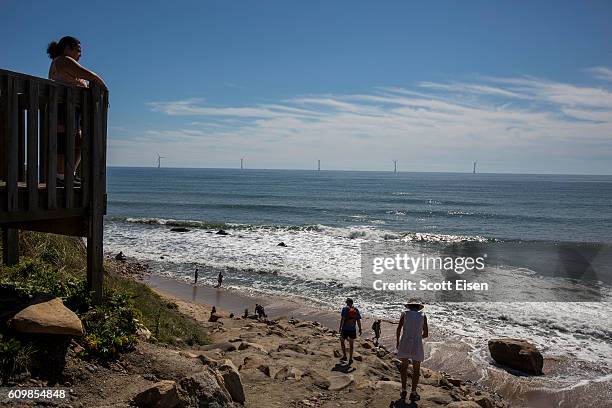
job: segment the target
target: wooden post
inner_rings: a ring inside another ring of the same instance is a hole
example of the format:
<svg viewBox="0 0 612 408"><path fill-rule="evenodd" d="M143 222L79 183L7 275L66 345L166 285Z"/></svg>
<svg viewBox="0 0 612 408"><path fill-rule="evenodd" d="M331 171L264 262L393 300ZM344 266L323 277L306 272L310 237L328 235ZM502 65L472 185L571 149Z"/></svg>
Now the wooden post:
<svg viewBox="0 0 612 408"><path fill-rule="evenodd" d="M73 183L75 167L75 114L74 91L72 87L66 87L66 103L65 122L66 126L65 135L66 141L65 145L64 164L64 181L65 185L64 189L65 199L65 208L73 208L73 197L74 193L73 188Z"/></svg>
<svg viewBox="0 0 612 408"><path fill-rule="evenodd" d="M7 131L5 135L6 139L6 149L5 153L6 165L6 210L10 212L18 210L18 167L19 163L18 158L18 120L20 116L18 114L18 100L15 80L11 77L7 77L6 95L7 105L5 112Z"/></svg>
<svg viewBox="0 0 612 408"><path fill-rule="evenodd" d="M28 198L28 208L31 212L38 208L38 158L39 154L38 147L38 108L39 90L37 81L28 80L27 119L27 176Z"/></svg>
<svg viewBox="0 0 612 408"><path fill-rule="evenodd" d="M80 167L81 171L81 187L82 201L81 206L89 208L91 171L90 147L92 142L91 136L92 134L91 130L90 111L90 105L91 97L90 93L84 90L81 94L81 130L82 134L81 147L81 163Z"/></svg>
<svg viewBox="0 0 612 408"><path fill-rule="evenodd" d="M57 176L57 126L58 104L58 94L56 86L49 86L49 97L47 107L46 122L47 148L46 152L47 162L47 175L46 179L47 183L47 209L52 210L57 208L57 194L56 190Z"/></svg>
<svg viewBox="0 0 612 408"><path fill-rule="evenodd" d="M18 158L17 160L18 164L17 173L18 181L25 182L25 159L26 155L25 150L25 134L26 112L26 105L25 94L17 94L17 99L18 103L16 107L18 116L17 131L18 129L18 138L17 142L18 148ZM15 85L17 86L20 84L16 83Z"/></svg>
<svg viewBox="0 0 612 408"><path fill-rule="evenodd" d="M6 121L6 131L5 135L6 149L5 153L6 171L6 190L7 196L6 209L9 213L18 209L18 186L17 182L19 161L18 160L18 119L23 119L18 110L18 104L17 85L15 79L8 77L6 87L6 107L4 113L4 117ZM3 262L7 265L13 265L19 263L18 242L18 230L5 228L2 232L3 240Z"/></svg>
<svg viewBox="0 0 612 408"><path fill-rule="evenodd" d="M94 305L102 302L104 273L103 264L103 218L105 210L106 174L106 121L107 93L95 84L91 84L91 125L92 132L86 137L91 137L89 156L91 160L90 201L90 212L88 226L87 246L88 264L87 276L89 289L93 294Z"/></svg>

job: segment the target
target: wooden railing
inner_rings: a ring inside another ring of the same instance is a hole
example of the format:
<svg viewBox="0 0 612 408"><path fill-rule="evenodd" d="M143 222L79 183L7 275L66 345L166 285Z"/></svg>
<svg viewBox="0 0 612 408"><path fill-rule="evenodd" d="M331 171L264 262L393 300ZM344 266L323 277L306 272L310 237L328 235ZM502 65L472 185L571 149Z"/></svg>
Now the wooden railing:
<svg viewBox="0 0 612 408"><path fill-rule="evenodd" d="M0 69L0 226L3 230L3 261L9 265L18 262L17 230L21 229L88 237L88 281L91 289L100 297L102 288L102 232L106 203L106 136L108 92L93 84L88 88L68 86L52 81ZM58 180L58 128L65 143L63 180ZM76 146L80 144L81 160L78 164Z"/></svg>

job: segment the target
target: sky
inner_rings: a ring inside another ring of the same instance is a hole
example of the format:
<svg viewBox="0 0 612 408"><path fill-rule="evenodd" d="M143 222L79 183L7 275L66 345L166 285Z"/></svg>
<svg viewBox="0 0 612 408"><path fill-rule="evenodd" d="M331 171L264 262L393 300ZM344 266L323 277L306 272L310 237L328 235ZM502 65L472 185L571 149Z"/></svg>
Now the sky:
<svg viewBox="0 0 612 408"><path fill-rule="evenodd" d="M481 172L520 173L612 174L612 2L606 1L290 1L98 1L94 2L68 1L0 0L1 26L0 68L46 77L50 61L45 52L47 43L69 34L81 39L83 51L81 63L104 78L110 89L108 164L112 166L154 166L160 153L165 167L238 167L243 157L247 168L315 169L320 158L322 169L355 170L393 170L393 160L398 160L398 171L471 171L475 159Z"/></svg>

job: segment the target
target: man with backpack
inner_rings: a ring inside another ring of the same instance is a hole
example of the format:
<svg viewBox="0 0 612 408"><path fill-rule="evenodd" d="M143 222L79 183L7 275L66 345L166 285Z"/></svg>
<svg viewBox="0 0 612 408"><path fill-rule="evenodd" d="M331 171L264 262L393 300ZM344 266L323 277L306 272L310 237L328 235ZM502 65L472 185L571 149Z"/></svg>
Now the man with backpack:
<svg viewBox="0 0 612 408"><path fill-rule="evenodd" d="M351 365L353 361L354 340L357 338L357 326L359 329L359 335L362 335L361 321L361 317L358 309L353 306L353 300L350 298L346 298L346 306L342 309L341 314L340 331L341 345L343 356L341 360L346 361L347 359L345 342L348 338L349 346L349 355L348 364Z"/></svg>

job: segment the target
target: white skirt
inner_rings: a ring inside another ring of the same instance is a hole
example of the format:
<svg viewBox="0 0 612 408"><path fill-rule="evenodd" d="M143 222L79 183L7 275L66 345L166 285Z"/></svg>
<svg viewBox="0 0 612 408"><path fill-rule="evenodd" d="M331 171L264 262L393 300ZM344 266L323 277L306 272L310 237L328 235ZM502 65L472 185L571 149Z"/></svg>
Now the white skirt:
<svg viewBox="0 0 612 408"><path fill-rule="evenodd" d="M413 336L403 335L406 333L402 333L397 351L397 355L399 359L411 359L415 361L422 362L424 359L424 352L422 336Z"/></svg>

